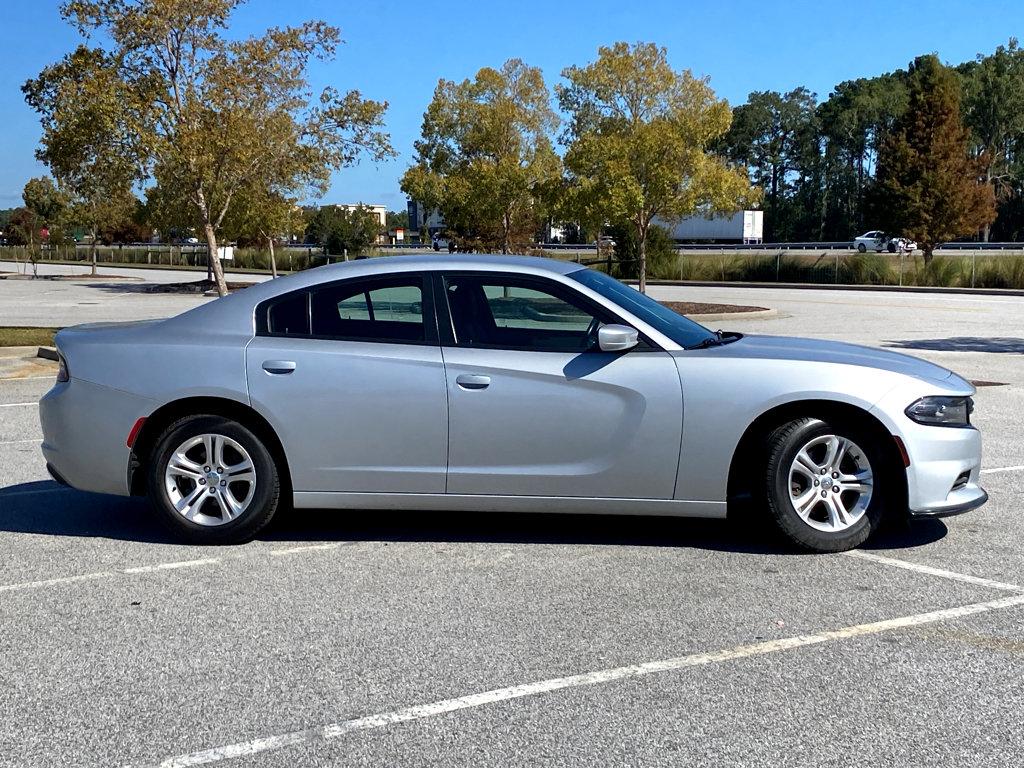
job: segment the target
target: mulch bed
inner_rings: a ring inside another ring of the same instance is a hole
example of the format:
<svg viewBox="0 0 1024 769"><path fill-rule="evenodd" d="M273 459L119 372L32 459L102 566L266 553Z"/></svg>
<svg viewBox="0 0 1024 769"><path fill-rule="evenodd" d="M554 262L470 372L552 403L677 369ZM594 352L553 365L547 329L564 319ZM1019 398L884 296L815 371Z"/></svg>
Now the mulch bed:
<svg viewBox="0 0 1024 769"><path fill-rule="evenodd" d="M712 314L739 313L765 311L765 307L712 303L690 302L671 302L660 302L676 312L683 315Z"/></svg>
<svg viewBox="0 0 1024 769"><path fill-rule="evenodd" d="M201 295L211 291L216 291L216 285L215 281L201 280L190 282L155 284L147 286L142 290L148 293L194 294ZM252 282L244 282L228 281L226 284L229 291L235 291L250 287L257 284Z"/></svg>

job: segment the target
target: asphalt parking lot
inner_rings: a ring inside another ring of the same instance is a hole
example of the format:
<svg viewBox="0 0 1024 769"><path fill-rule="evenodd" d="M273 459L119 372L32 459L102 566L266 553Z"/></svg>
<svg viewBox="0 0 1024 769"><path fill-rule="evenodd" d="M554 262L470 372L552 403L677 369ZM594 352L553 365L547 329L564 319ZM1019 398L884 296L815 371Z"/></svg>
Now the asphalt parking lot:
<svg viewBox="0 0 1024 769"><path fill-rule="evenodd" d="M1024 300L1015 297L719 288L657 288L658 297L769 306L781 311L779 318L721 322L739 331L839 339L905 350L991 384L979 389L975 419L985 438L984 478L990 504L967 515L889 532L858 553L830 556L800 555L758 532L727 522L644 518L297 512L247 546L207 549L174 544L150 518L143 502L64 490L46 478L35 405L53 378L0 379L0 759L2 765L464 765L749 765L1020 765L1024 760L1024 525L1021 508L1024 473ZM45 318L122 319L178 311L202 299L105 291L96 283L0 282L0 320Z"/></svg>

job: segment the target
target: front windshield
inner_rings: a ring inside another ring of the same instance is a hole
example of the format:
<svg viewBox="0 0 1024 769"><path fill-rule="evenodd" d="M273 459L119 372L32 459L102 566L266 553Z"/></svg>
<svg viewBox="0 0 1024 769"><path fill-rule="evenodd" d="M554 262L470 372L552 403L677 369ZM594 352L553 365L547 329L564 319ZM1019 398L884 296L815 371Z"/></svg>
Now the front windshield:
<svg viewBox="0 0 1024 769"><path fill-rule="evenodd" d="M570 273L568 276L618 305L649 325L684 348L691 348L717 339L715 334L702 326L675 312L635 289L601 272L589 268Z"/></svg>

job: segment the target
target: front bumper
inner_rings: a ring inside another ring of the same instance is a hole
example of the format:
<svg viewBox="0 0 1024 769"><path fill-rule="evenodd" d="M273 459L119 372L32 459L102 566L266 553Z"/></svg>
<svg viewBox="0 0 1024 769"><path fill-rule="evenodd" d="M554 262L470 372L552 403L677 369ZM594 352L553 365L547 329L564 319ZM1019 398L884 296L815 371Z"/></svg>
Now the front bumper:
<svg viewBox="0 0 1024 769"><path fill-rule="evenodd" d="M946 506L919 510L911 510L911 518L947 517L957 515L971 511L985 504L989 498L987 493L979 487L974 487L969 495L964 495L966 498Z"/></svg>
<svg viewBox="0 0 1024 769"><path fill-rule="evenodd" d="M907 469L908 497L909 508L913 517L939 517L959 514L978 508L987 501L988 495L980 485L981 452L981 436L978 430L971 428L956 428L918 425L913 422L913 427L906 430L904 440L911 464Z"/></svg>

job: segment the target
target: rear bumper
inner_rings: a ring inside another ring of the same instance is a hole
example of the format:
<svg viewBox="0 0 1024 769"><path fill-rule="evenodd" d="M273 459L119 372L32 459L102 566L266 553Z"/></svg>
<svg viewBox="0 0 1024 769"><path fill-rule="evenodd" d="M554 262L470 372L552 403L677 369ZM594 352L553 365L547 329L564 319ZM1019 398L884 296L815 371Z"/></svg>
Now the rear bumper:
<svg viewBox="0 0 1024 769"><path fill-rule="evenodd" d="M126 439L136 419L151 412L155 405L151 400L114 389L73 378L69 382L56 384L40 401L39 410L43 437L42 450L51 476L60 483L85 491L123 495L128 495L126 471L130 454Z"/></svg>

